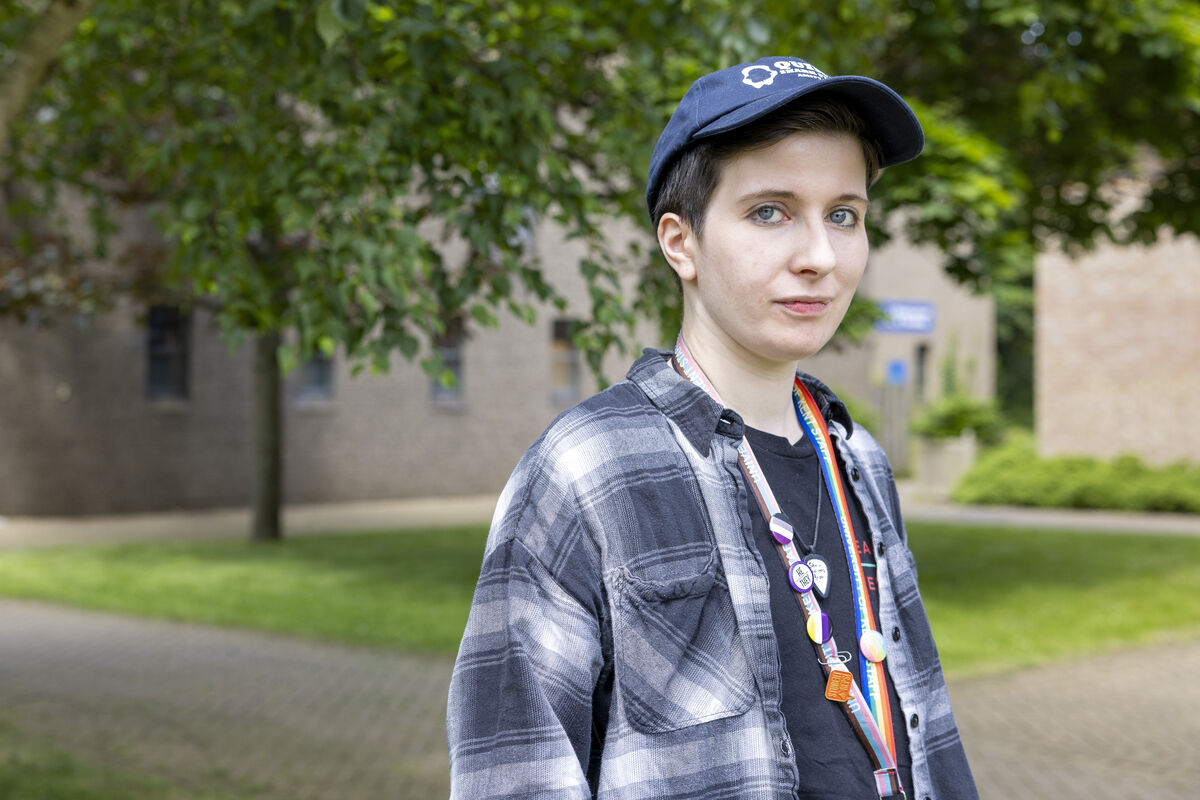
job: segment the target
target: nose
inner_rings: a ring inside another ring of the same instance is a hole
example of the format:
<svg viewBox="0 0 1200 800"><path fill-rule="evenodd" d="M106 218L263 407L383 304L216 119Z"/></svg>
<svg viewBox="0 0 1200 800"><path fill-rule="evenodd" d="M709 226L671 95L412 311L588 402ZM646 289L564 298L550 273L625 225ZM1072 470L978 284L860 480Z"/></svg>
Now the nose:
<svg viewBox="0 0 1200 800"><path fill-rule="evenodd" d="M801 226L796 233L798 239L792 263L792 271L798 274L809 273L819 277L833 270L837 262L837 256L830 238L830 234L823 224Z"/></svg>

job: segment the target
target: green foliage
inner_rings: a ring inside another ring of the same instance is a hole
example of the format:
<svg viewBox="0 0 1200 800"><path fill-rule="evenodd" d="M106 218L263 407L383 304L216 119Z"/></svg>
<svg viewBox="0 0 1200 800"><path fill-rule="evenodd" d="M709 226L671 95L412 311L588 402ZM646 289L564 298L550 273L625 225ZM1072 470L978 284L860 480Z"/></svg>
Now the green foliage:
<svg viewBox="0 0 1200 800"><path fill-rule="evenodd" d="M694 25L653 7L633 6L616 15L610 6L461 2L221 2L210 9L114 0L101 4L63 53L59 67L16 130L16 177L43 185L105 186L127 199L154 202L173 249L163 278L185 295L215 307L228 333L295 330L298 352L284 360L297 363L326 339L343 343L349 356L385 370L390 352L417 359L458 318L494 325L498 309L531 319L535 303L565 304L536 261L532 233L538 221L551 220L589 247L583 269L591 295L591 324L579 336L600 349L616 343L634 320L619 277L628 255L608 248L600 226L613 217L638 215L641 177L662 99L679 85L678 68L657 65L658 48L689 39Z"/></svg>
<svg viewBox="0 0 1200 800"><path fill-rule="evenodd" d="M1018 371L999 385L1006 404L1027 409L1033 256L1044 247L1088 248L1098 241L1150 241L1163 230L1200 233L1200 4L1173 0L1081 3L931 0L916 5L863 0L814 14L808 6L722 0L666 3L614 0L567 4L452 0L391 2L264 0L207 4L157 4L110 0L99 4L15 129L9 166L16 178L45 188L69 184L112 198L155 201L175 246L167 274L170 284L218 308L228 330L296 330L300 360L325 338L345 344L348 354L385 369L391 351L416 359L455 318L490 325L501 310L528 319L535 304L565 302L535 259L528 235L538 221L553 220L589 247L582 266L592 313L578 340L593 352L619 345L637 313L652 314L673 329L679 305L669 273L652 247L617 253L602 236L603 221L615 216L646 224L641 192L653 141L689 82L715 67L772 52L801 55L832 73L856 72L881 77L913 102L929 138L924 158L890 171L873 191L872 223L879 241L893 228L940 248L951 275L998 298L1002 364ZM38 5L4 0L0 42L20 42ZM1145 201L1129 205L1119 187L1145 187Z"/></svg>
<svg viewBox="0 0 1200 800"><path fill-rule="evenodd" d="M1108 462L1082 456L1038 457L1031 435L1011 436L1004 445L984 453L953 490L953 499L960 503L1016 505L1048 507L1111 509L1134 511L1160 511L1200 513L1200 465L1177 463L1161 467L1148 466L1135 456L1125 455Z"/></svg>
<svg viewBox="0 0 1200 800"><path fill-rule="evenodd" d="M920 436L933 439L956 438L969 431L983 444L997 444L1004 436L1004 425L994 402L983 401L962 393L954 393L929 404L923 409L910 426L911 431Z"/></svg>

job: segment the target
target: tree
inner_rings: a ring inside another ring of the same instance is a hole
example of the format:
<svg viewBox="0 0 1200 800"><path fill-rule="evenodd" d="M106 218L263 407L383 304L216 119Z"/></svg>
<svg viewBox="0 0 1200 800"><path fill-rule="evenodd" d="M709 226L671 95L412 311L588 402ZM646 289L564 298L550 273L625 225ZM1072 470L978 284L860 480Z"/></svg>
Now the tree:
<svg viewBox="0 0 1200 800"><path fill-rule="evenodd" d="M278 536L278 357L288 364L342 345L350 357L383 369L394 351L438 369L433 341L453 323L492 324L503 309L529 319L538 303L563 303L523 245L531 222L550 218L590 246L580 266L591 287L592 320L576 334L596 365L639 312L671 320L679 301L665 266L642 250L618 254L605 247L604 224L615 216L645 221L641 193L652 141L690 81L712 68L772 52L803 55L829 72L877 74L913 101L929 139L925 157L890 174L874 197L875 231L892 229L941 248L951 275L1002 298L1003 346L1015 352L1030 342L1032 262L1039 248L1151 239L1163 228L1198 230L1200 25L1197 3L1148 0L1025 3L1008 0L926 0L901 7L883 0L859 0L817 13L794 4L716 0L664 3L617 0L553 3L444 0L379 3L260 0L155 4L105 0L64 48L57 68L13 127L12 176L36 187L69 186L156 202L173 249L163 284L215 309L230 337L254 337L262 439L255 535ZM1114 190L1121 180L1138 182L1147 192L1130 214ZM38 4L8 1L30 17ZM31 29L29 20L8 25L19 34Z"/></svg>
<svg viewBox="0 0 1200 800"><path fill-rule="evenodd" d="M644 130L658 109L645 100L678 72L648 68L659 40L651 9L503 4L471 2L389 4L276 2L152 4L113 0L98 5L63 52L57 71L16 131L14 173L39 186L71 185L153 200L174 247L163 281L215 310L229 336L254 338L259 477L255 495L255 538L279 537L280 438L279 355L291 363L342 344L350 357L384 369L393 350L437 368L432 341L463 316L490 325L498 307L531 319L535 302L564 303L522 245L532 219L551 218L593 248L582 266L592 283L594 331L580 334L602 349L632 317L620 300L619 255L605 249L601 224L637 203L628 129Z"/></svg>
<svg viewBox="0 0 1200 800"><path fill-rule="evenodd" d="M3 0L0 9L0 41L15 43L2 49L4 67L0 74L0 312L20 317L66 308L89 307L97 301L98 286L77 271L78 259L64 237L29 214L19 214L27 200L10 179L11 132L63 47L97 0L59 0L37 3Z"/></svg>

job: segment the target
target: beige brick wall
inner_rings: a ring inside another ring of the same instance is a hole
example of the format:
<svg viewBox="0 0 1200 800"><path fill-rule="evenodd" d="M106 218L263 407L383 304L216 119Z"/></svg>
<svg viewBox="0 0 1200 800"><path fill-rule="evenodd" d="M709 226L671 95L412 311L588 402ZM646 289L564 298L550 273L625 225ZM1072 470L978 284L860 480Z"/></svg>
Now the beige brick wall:
<svg viewBox="0 0 1200 800"><path fill-rule="evenodd" d="M1193 236L1167 240L1155 247L1106 248L1073 261L1058 253L1039 258L1036 275L1036 430L1039 449L1045 454L1079 453L1109 458L1125 452L1136 453L1153 464L1182 459L1200 462L1200 244Z"/></svg>
<svg viewBox="0 0 1200 800"><path fill-rule="evenodd" d="M147 337L134 306L124 306L89 321L36 329L0 320L0 515L111 513L160 509L246 506L252 481L251 368L249 348L230 353L209 316L197 312L191 324L190 395L186 402L153 402L146 398ZM532 327L504 315L498 330L471 328L464 350L462 402L448 408L434 404L429 377L397 356L388 374L351 376L351 365L336 356L332 398L320 401L297 399L293 375L285 390L285 499L289 504L498 491L525 449L564 407L550 393L551 325L558 312L546 310ZM960 348L977 347L978 374L990 380L990 305L969 299L942 276L933 253L900 249L885 250L872 260L866 288L876 298L930 298L939 303L939 326L932 363L936 363L953 332ZM882 379L881 360L893 352L911 353L913 339L878 337L869 344L837 354L820 354L808 368L849 391L863 391ZM564 316L586 317L590 310L583 281L574 268L582 252L551 230L539 230L534 242L545 266L571 302ZM636 353L611 355L604 371L610 380L620 379ZM643 343L660 346L652 326L646 324L638 337ZM631 225L616 232L618 238L640 235ZM585 372L583 396L596 388Z"/></svg>

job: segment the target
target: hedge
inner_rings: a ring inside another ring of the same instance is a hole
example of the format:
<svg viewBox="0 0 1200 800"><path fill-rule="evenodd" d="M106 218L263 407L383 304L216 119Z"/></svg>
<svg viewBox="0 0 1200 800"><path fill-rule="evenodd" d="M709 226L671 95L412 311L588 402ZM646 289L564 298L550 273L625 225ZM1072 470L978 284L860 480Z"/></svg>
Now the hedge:
<svg viewBox="0 0 1200 800"><path fill-rule="evenodd" d="M952 491L952 498L959 503L1178 512L1200 513L1200 465L1179 462L1160 467L1150 467L1134 455L1123 455L1109 462L1082 456L1038 457L1031 434L1012 434L1004 444L985 451Z"/></svg>

